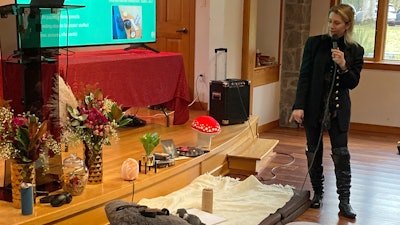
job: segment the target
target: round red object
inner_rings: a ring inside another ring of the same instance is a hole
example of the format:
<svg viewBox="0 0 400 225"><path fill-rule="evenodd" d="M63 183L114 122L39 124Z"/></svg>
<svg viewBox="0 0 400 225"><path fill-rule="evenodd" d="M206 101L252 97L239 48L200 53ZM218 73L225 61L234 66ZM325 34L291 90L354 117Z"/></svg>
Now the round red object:
<svg viewBox="0 0 400 225"><path fill-rule="evenodd" d="M209 116L203 116L205 115L195 118L191 125L192 128L203 133L219 133L221 129L220 126L220 125L213 117Z"/></svg>

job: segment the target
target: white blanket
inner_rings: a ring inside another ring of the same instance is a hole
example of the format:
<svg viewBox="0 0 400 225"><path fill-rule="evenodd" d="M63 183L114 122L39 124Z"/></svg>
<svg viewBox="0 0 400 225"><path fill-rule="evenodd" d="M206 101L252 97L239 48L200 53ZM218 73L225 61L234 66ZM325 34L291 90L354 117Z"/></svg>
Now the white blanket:
<svg viewBox="0 0 400 225"><path fill-rule="evenodd" d="M223 225L257 225L266 217L285 205L293 195L293 188L289 186L275 185L263 185L256 177L252 176L243 181L229 177L215 176L209 174L205 174L198 177L191 183L185 187L177 191L171 193L165 196L149 199L143 199L137 203L153 208L166 208L172 213L176 213L176 209L183 208L187 209L192 208L201 209L202 199L202 192L203 188L213 188L213 214L217 215L227 220L218 224Z"/></svg>

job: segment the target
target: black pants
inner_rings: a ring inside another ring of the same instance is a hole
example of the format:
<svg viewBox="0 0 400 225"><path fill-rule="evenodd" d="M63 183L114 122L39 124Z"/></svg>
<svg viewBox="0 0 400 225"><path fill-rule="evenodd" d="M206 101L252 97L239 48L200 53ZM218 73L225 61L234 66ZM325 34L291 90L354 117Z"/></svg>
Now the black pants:
<svg viewBox="0 0 400 225"><path fill-rule="evenodd" d="M333 118L330 123L330 128L328 132L330 139L332 149L346 147L347 149L348 141L348 131L344 132L342 132L339 128L339 126L337 118ZM320 137L321 137L321 140L319 145L319 149L323 150L323 143L322 139L324 139L320 135L321 131L321 124L318 125L320 126L314 127L305 127L306 136L307 140L307 147L309 152L315 152ZM321 156L322 158L322 153Z"/></svg>
<svg viewBox="0 0 400 225"><path fill-rule="evenodd" d="M336 118L331 120L331 125L328 131L330 138L332 149L332 158L335 166L335 170L337 191L339 195L339 201L349 204L351 175L350 160L350 154L347 147L348 141L348 131L342 132L339 128L338 120ZM310 169L309 173L314 192L319 194L323 193L323 183L324 179L322 162L323 154L323 146L321 132L321 127L311 129L306 127L307 145L307 151L306 153ZM318 141L321 136L321 141L317 150ZM315 154L316 149L319 153Z"/></svg>

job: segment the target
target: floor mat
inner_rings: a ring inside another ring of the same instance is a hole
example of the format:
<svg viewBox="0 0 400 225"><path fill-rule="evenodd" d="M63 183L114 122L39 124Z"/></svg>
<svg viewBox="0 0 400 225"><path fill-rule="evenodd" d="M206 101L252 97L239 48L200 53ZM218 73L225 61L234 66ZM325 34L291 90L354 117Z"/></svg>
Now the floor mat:
<svg viewBox="0 0 400 225"><path fill-rule="evenodd" d="M182 208L188 209L193 208L201 209L202 197L202 190L205 188L213 188L213 214L226 218L227 220L218 224L225 225L236 224L257 225L264 220L266 216L274 213L281 208L291 199L294 194L292 186L274 185L267 185L263 184L254 176L250 176L242 181L229 177L217 176L213 176L209 174L205 174L198 177L191 183L185 187L177 191L171 193L165 196L149 199L143 199L137 203L153 208L167 208L173 214L177 209Z"/></svg>

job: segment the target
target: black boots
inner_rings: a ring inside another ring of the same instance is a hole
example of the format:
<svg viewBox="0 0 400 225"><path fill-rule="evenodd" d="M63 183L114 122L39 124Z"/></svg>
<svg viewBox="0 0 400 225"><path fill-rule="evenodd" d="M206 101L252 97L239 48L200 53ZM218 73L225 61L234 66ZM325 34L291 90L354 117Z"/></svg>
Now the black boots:
<svg viewBox="0 0 400 225"><path fill-rule="evenodd" d="M314 194L313 199L312 199L310 204L310 208L320 208L322 204L323 194L324 193L318 193L314 192Z"/></svg>
<svg viewBox="0 0 400 225"><path fill-rule="evenodd" d="M349 201L350 199L350 186L351 178L350 159L350 155L347 147L340 148L332 148L332 158L334 163L335 169L337 192L339 195L340 204L339 202L339 215L352 219L356 218L356 213L352 208ZM321 147L314 156L313 152L306 151L306 154L308 163L310 180L314 191L314 196L309 207L314 208L320 208L322 204L323 194L323 185L324 179L322 161L323 151Z"/></svg>
<svg viewBox="0 0 400 225"><path fill-rule="evenodd" d="M339 215L343 216L347 218L354 219L356 218L356 214L354 210L352 208L350 204L350 203L341 200L339 204Z"/></svg>
<svg viewBox="0 0 400 225"><path fill-rule="evenodd" d="M311 201L310 208L320 208L322 203L323 195L323 184L324 178L323 174L322 157L322 149L319 149L314 158L314 153L312 152L306 151L307 160L308 162L309 174L311 182L314 192L314 196L312 200Z"/></svg>
<svg viewBox="0 0 400 225"><path fill-rule="evenodd" d="M339 215L343 216L347 218L354 219L356 215L349 202L350 198L350 190L351 184L350 186L351 179L350 156L349 152L346 146L345 147L337 148L332 149L332 158L335 166L336 184L337 188L337 192L339 195L339 201L340 199L339 208L340 210Z"/></svg>

